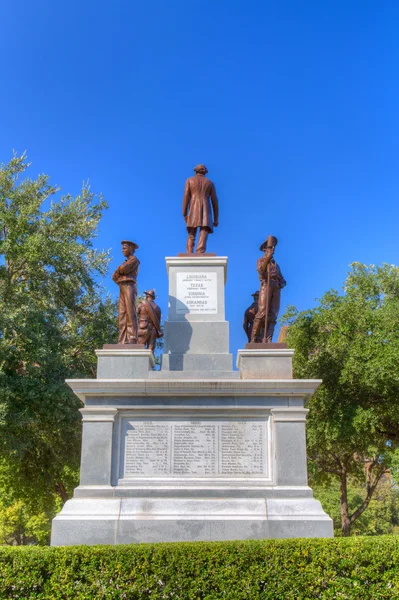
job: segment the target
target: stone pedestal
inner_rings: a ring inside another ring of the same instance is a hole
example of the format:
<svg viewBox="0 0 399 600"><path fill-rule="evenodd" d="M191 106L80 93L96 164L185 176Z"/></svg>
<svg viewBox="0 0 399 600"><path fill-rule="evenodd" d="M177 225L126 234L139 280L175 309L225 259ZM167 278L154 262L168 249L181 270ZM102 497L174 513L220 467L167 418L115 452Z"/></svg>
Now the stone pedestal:
<svg viewBox="0 0 399 600"><path fill-rule="evenodd" d="M229 324L225 319L225 298L224 291L227 269L227 257L193 255L165 258L169 280L169 292L168 315L164 327L165 338L162 371L232 371L232 356L229 352Z"/></svg>
<svg viewBox="0 0 399 600"><path fill-rule="evenodd" d="M289 349L274 348L270 349L246 349L238 351L237 360L237 367L239 370L240 378L245 379L292 379L292 359L294 351ZM268 344L271 346L274 344Z"/></svg>
<svg viewBox="0 0 399 600"><path fill-rule="evenodd" d="M118 347L96 350L97 360L97 377L100 379L123 379L144 378L149 376L149 372L154 368L155 364L154 357L150 349L140 348L135 349L133 344L127 349Z"/></svg>
<svg viewBox="0 0 399 600"><path fill-rule="evenodd" d="M255 539L285 537L329 537L333 535L332 521L314 498L307 482L305 430L307 400L321 383L317 380L293 380L291 370L292 350L240 350L238 357L239 372L231 370L231 356L228 352L228 325L224 317L224 279L228 259L217 257L167 259L170 281L170 299L162 371L151 371L150 357L139 354L124 357L124 362L115 367L118 356L99 353L98 379L67 381L84 404L81 479L79 486L53 522L52 545L179 541ZM205 304L192 304L191 298L202 298ZM191 294L191 290L200 290L203 295ZM220 342L215 344L215 331Z"/></svg>

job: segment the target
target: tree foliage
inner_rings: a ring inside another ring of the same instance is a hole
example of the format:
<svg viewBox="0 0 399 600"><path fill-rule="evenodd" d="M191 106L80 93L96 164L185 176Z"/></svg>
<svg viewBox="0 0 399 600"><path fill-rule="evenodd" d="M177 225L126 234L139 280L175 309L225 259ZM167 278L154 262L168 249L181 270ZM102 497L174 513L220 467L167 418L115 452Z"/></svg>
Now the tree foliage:
<svg viewBox="0 0 399 600"><path fill-rule="evenodd" d="M95 376L95 348L116 338L116 307L109 298L104 298L95 278L105 274L109 253L96 251L92 246L102 213L107 205L103 198L95 196L85 184L76 199L68 195L58 198L59 189L51 185L47 175L40 175L35 179L19 179L29 166L26 156L16 156L7 164L0 165L0 331L0 485L10 491L8 505L12 506L20 500L35 508L36 515L54 508L54 492L64 501L75 484L80 452L80 402L64 382L66 378Z"/></svg>
<svg viewBox="0 0 399 600"><path fill-rule="evenodd" d="M337 477L340 483L340 494L342 529L344 535L348 535L353 524L367 508L380 480L393 466L399 441L399 376L397 366L399 362L399 268L393 265L373 266L353 262L341 294L333 290L323 295L316 308L301 312L290 306L283 318L289 326L287 338L289 346L295 348L294 367L295 376L302 378L321 378L324 382L309 403L310 410L307 431L310 468L316 481ZM348 478L362 486L363 495L351 509L348 504Z"/></svg>

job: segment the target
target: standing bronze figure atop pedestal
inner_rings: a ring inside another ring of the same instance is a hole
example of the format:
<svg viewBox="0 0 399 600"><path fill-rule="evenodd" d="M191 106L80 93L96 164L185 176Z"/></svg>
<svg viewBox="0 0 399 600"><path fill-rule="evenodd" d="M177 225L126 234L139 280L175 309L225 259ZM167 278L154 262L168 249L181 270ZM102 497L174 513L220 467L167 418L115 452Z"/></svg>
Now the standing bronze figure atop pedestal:
<svg viewBox="0 0 399 600"><path fill-rule="evenodd" d="M118 343L123 344L137 344L138 338L137 316L136 311L137 283L137 277L140 262L134 254L138 246L133 242L125 240L121 242L122 246L122 252L126 259L115 271L112 277L113 281L118 284L120 291L118 310L119 315L118 319L119 333Z"/></svg>
<svg viewBox="0 0 399 600"><path fill-rule="evenodd" d="M257 269L261 285L260 289L258 305L258 311L255 317L251 337L251 343L258 343L258 335L263 324L264 328L263 343L271 343L280 307L280 290L286 285L286 281L282 275L279 267L273 257L278 240L273 236L269 236L265 242L261 245L260 250L264 251L264 255L257 261Z"/></svg>
<svg viewBox="0 0 399 600"><path fill-rule="evenodd" d="M160 324L161 318L161 310L155 302L155 298L156 298L154 290L151 290L144 292L146 298L137 306L138 326L138 338L139 344L143 344L154 353L157 338L161 338L163 335Z"/></svg>
<svg viewBox="0 0 399 600"><path fill-rule="evenodd" d="M204 164L199 164L194 169L196 175L187 179L185 186L182 211L186 224L188 233L188 237L186 249L187 253L193 253L197 229L200 228L199 240L197 245L196 252L201 254L206 252L207 239L209 233L213 233L213 228L218 226L218 201L214 184L205 176L208 171Z"/></svg>
<svg viewBox="0 0 399 600"><path fill-rule="evenodd" d="M244 314L243 327L247 337L249 343L251 341L251 337L253 326L254 320L258 310L259 291L257 291L252 295L254 299L252 304L247 308ZM264 331L263 324L257 335L256 342L262 342Z"/></svg>

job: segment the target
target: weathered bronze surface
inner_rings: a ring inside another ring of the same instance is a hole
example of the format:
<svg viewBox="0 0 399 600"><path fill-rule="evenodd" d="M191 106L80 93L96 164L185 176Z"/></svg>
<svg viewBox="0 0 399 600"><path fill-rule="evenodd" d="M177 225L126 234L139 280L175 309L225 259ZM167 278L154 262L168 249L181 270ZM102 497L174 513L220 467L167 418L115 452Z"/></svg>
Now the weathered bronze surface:
<svg viewBox="0 0 399 600"><path fill-rule="evenodd" d="M199 240L196 249L196 253L202 254L206 252L207 240L209 233L213 233L213 228L218 226L218 200L213 182L205 176L208 171L204 164L199 164L194 169L196 175L187 179L185 186L182 210L188 233L186 251L191 255L194 251L195 240L198 228L200 229Z"/></svg>
<svg viewBox="0 0 399 600"><path fill-rule="evenodd" d="M138 326L138 339L140 344L143 344L153 352L154 352L157 338L159 338L163 336L160 323L161 319L161 310L155 302L155 294L154 290L150 290L144 293L146 298L137 306Z"/></svg>
<svg viewBox="0 0 399 600"><path fill-rule="evenodd" d="M252 329L250 344L257 343L259 333L263 324L264 330L262 343L271 343L280 307L280 297L281 289L287 284L278 265L274 259L274 253L277 243L277 239L273 236L269 236L265 242L261 245L260 249L264 254L257 262L257 269L261 285L260 290L258 304L258 311L255 317Z"/></svg>
<svg viewBox="0 0 399 600"><path fill-rule="evenodd" d="M243 327L247 337L249 343L251 339L252 330L255 317L258 311L258 305L259 291L257 291L252 295L254 299L252 304L245 310L244 316ZM256 342L261 342L263 337L264 329L265 328L261 327L257 335Z"/></svg>
<svg viewBox="0 0 399 600"><path fill-rule="evenodd" d="M286 349L288 344L279 342L275 343L265 343L261 342L259 343L248 343L245 345L245 349L255 349L259 350L266 349L275 349L273 350L282 349Z"/></svg>
<svg viewBox="0 0 399 600"><path fill-rule="evenodd" d="M215 257L217 256L216 253L203 253L199 254L193 253L178 253L177 256L180 257L203 258L201 257Z"/></svg>
<svg viewBox="0 0 399 600"><path fill-rule="evenodd" d="M137 277L140 262L134 254L138 246L133 242L125 240L121 242L122 246L122 252L126 259L115 271L112 277L113 281L118 284L120 291L118 310L118 319L119 333L118 344L137 344L138 340L136 305L137 289Z"/></svg>

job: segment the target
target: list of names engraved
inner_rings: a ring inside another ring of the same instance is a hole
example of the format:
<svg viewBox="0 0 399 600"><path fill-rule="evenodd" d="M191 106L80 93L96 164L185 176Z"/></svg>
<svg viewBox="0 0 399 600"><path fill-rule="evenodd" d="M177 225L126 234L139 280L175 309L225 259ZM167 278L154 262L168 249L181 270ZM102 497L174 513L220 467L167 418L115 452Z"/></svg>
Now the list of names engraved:
<svg viewBox="0 0 399 600"><path fill-rule="evenodd" d="M212 419L199 421L181 420L129 420L125 438L124 467L124 477L130 478L139 476L194 477L243 477L268 476L267 432L267 419L240 420L234 419L221 421Z"/></svg>
<svg viewBox="0 0 399 600"><path fill-rule="evenodd" d="M225 424L220 425L221 445L221 472L224 474L229 474L233 475L237 473L245 475L263 474L266 466L264 452L264 423L260 422L232 422L227 425Z"/></svg>
<svg viewBox="0 0 399 600"><path fill-rule="evenodd" d="M161 476L168 472L168 447L171 445L168 439L170 432L170 425L164 422L160 422L143 420L131 423L131 429L127 431L125 447L125 476Z"/></svg>
<svg viewBox="0 0 399 600"><path fill-rule="evenodd" d="M179 272L176 276L176 310L177 314L217 314L217 274L214 272L201 272L189 273Z"/></svg>
<svg viewBox="0 0 399 600"><path fill-rule="evenodd" d="M216 428L213 423L192 421L184 423L177 423L173 425L173 458L172 473L175 475L206 475L210 476L216 474L217 462L216 452L217 448Z"/></svg>

